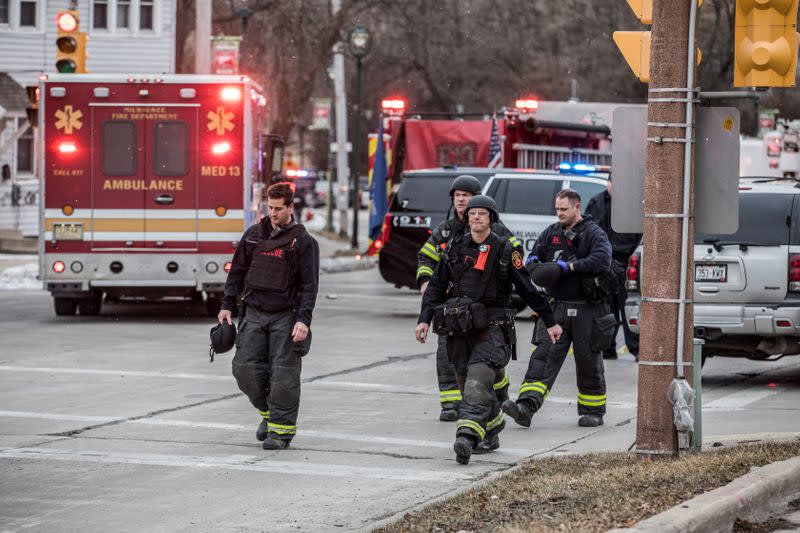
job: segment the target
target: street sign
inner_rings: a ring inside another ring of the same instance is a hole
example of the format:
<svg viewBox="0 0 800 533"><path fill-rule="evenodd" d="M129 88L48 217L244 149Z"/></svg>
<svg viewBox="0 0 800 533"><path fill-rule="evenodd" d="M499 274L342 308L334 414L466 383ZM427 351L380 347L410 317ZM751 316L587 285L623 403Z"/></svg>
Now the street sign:
<svg viewBox="0 0 800 533"><path fill-rule="evenodd" d="M311 130L330 130L331 126L331 98L312 98L312 123L309 128Z"/></svg>
<svg viewBox="0 0 800 533"><path fill-rule="evenodd" d="M223 75L234 75L238 74L239 66L239 48L241 38L236 36L219 36L212 38L211 42L212 46L212 73Z"/></svg>
<svg viewBox="0 0 800 533"><path fill-rule="evenodd" d="M736 108L698 108L696 124L695 169L695 228L698 233L731 234L737 232L739 206L738 199L740 114ZM643 106L619 107L613 112L612 135L612 167L613 193L611 225L614 230L621 233L643 233L645 164L647 143L647 108Z"/></svg>

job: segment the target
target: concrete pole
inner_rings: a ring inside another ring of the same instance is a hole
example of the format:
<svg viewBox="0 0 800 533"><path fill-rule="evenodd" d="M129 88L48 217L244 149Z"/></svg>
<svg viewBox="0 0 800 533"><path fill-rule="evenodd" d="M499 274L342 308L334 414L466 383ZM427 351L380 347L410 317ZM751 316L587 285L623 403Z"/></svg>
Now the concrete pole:
<svg viewBox="0 0 800 533"><path fill-rule="evenodd" d="M347 236L348 220L348 191L349 167L347 145L348 141L347 120L347 106L345 86L345 63L343 43L339 42L333 48L334 85L336 128L337 158L337 205L339 213L339 234L342 238ZM332 0L332 11L334 17L341 8L341 0Z"/></svg>
<svg viewBox="0 0 800 533"><path fill-rule="evenodd" d="M656 142L648 140L645 187L644 253L642 271L642 294L640 356L638 394L637 453L643 456L678 454L677 434L673 422L673 410L668 398L668 387L677 374L676 363L678 356L687 363L692 361L693 309L691 305L686 306L683 323L679 323L679 302L681 295L681 255L684 178L687 156L689 160L688 172L692 172L693 145L688 151L684 142ZM648 138L683 139L687 131L679 125L687 122L688 45L695 47L695 35L689 35L691 2L697 0L668 0L654 3L651 50L648 116ZM685 277L687 298L692 298L694 277L693 258L694 225L693 218L689 219ZM678 351L679 328L683 329L683 348ZM688 213L694 213L693 198L689 198ZM690 190L694 190L693 176L690 176ZM677 126L664 126L665 122Z"/></svg>
<svg viewBox="0 0 800 533"><path fill-rule="evenodd" d="M195 31L195 67L194 72L197 74L211 74L211 37L212 13L211 0L197 0L196 4Z"/></svg>

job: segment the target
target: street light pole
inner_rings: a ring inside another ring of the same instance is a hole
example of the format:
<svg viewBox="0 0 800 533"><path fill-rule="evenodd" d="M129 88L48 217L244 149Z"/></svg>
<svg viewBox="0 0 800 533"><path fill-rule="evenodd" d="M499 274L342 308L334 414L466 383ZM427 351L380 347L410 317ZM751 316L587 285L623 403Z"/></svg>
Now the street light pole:
<svg viewBox="0 0 800 533"><path fill-rule="evenodd" d="M239 72L242 72L242 68L245 59L244 48L244 38L247 31L249 18L254 14L255 0L229 0L230 2L231 8L237 16L241 18L242 26L242 36L239 42Z"/></svg>
<svg viewBox="0 0 800 533"><path fill-rule="evenodd" d="M354 109L354 120L353 163L351 167L351 189L353 193L353 215L351 245L352 249L358 249L358 219L360 203L359 185L360 177L359 169L360 165L360 141L361 97L362 63L364 57L369 53L371 42L371 37L369 32L366 28L358 26L350 31L349 40L350 50L356 60L356 79Z"/></svg>

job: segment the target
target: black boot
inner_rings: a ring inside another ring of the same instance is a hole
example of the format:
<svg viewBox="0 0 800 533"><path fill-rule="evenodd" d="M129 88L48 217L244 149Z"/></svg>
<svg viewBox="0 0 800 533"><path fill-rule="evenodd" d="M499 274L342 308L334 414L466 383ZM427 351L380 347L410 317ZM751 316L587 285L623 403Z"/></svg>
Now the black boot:
<svg viewBox="0 0 800 533"><path fill-rule="evenodd" d="M488 436L478 443L478 444L472 452L477 455L489 453L499 448L500 445L499 440L499 434L495 434L490 437Z"/></svg>
<svg viewBox="0 0 800 533"><path fill-rule="evenodd" d="M601 415L586 414L579 418L578 425L582 427L595 427L603 425L603 416Z"/></svg>
<svg viewBox="0 0 800 533"><path fill-rule="evenodd" d="M289 447L289 441L272 437L268 437L263 443L262 448L265 450L279 450L284 449Z"/></svg>
<svg viewBox="0 0 800 533"><path fill-rule="evenodd" d="M468 465L473 449L473 444L470 438L463 435L456 437L454 445L454 450L456 454L456 461L460 464Z"/></svg>
<svg viewBox="0 0 800 533"><path fill-rule="evenodd" d="M257 427L256 437L258 441L263 441L267 438L268 434L268 419L263 419L258 428Z"/></svg>
<svg viewBox="0 0 800 533"><path fill-rule="evenodd" d="M603 359L610 360L614 359L618 359L618 355L615 347L604 351L603 354Z"/></svg>
<svg viewBox="0 0 800 533"><path fill-rule="evenodd" d="M530 427L532 417L534 413L527 405L527 402L515 402L511 400L508 400L502 403L501 408L503 412L512 417L516 423L524 427Z"/></svg>

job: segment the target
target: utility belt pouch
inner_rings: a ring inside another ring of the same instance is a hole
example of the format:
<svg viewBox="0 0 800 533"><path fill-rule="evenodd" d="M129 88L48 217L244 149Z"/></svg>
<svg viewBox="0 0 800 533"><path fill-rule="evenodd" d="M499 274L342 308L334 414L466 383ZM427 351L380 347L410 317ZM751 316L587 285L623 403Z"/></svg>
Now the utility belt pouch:
<svg viewBox="0 0 800 533"><path fill-rule="evenodd" d="M434 314L434 331L439 335L465 335L473 330L473 324L471 308L474 303L471 299L465 298L451 298L441 305L436 307Z"/></svg>
<svg viewBox="0 0 800 533"><path fill-rule="evenodd" d="M471 317L471 324L472 330L486 330L489 326L489 313L487 308L482 302L475 302L469 305L469 310Z"/></svg>
<svg viewBox="0 0 800 533"><path fill-rule="evenodd" d="M614 314L609 313L601 314L593 318L590 346L591 352L600 352L610 347L614 340L614 335L617 324L617 320Z"/></svg>

